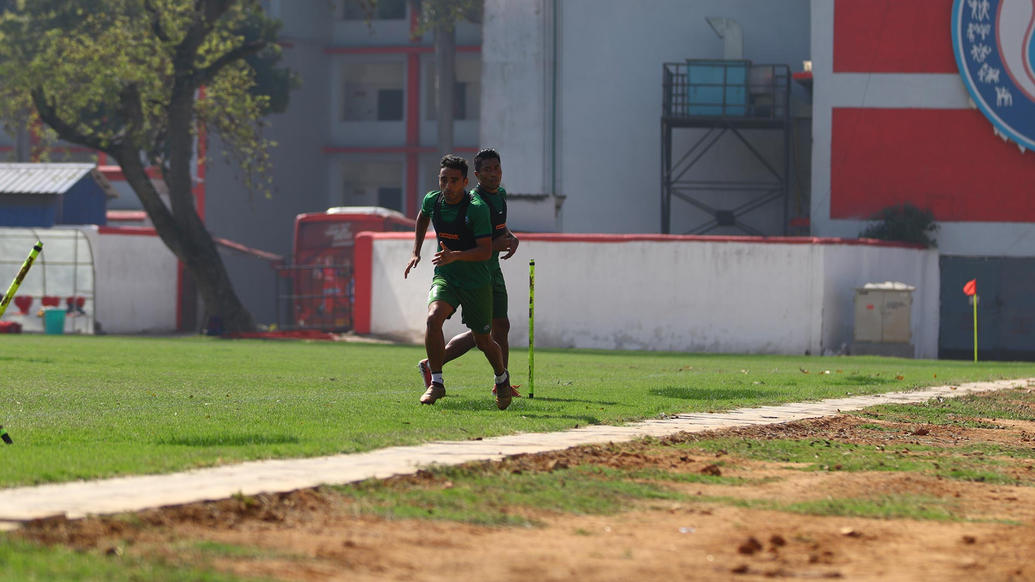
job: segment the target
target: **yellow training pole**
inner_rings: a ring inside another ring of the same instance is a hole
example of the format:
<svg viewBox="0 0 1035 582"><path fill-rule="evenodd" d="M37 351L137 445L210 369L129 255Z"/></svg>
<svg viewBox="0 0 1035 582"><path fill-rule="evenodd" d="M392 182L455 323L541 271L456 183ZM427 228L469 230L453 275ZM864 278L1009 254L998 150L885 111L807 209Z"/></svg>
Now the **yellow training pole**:
<svg viewBox="0 0 1035 582"><path fill-rule="evenodd" d="M27 259L24 262L0 303L0 317L2 317L13 298L24 278L26 276L34 261L42 250L43 243L37 240ZM9 445L14 442L1 424L0 426L0 440Z"/></svg>
<svg viewBox="0 0 1035 582"><path fill-rule="evenodd" d="M973 341L974 345L974 362L978 362L978 336L977 327L978 321L977 317L978 295L976 294L972 296L973 308L973 331L974 337Z"/></svg>
<svg viewBox="0 0 1035 582"><path fill-rule="evenodd" d="M0 317L4 314L8 306L12 300L19 287L38 255L42 251L43 243L37 240L34 246L15 278L11 284L2 300L0 300Z"/></svg>
<svg viewBox="0 0 1035 582"><path fill-rule="evenodd" d="M529 399L534 398L534 299L535 277L535 263L533 258L529 263L529 344L528 365L529 369L528 374L528 395Z"/></svg>

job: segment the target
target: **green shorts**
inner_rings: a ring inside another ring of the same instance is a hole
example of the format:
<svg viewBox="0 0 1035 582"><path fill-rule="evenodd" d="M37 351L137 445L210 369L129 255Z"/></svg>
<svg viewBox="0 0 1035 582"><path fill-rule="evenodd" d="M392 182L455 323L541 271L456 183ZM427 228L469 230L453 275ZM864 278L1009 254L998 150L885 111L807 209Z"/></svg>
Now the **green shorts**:
<svg viewBox="0 0 1035 582"><path fill-rule="evenodd" d="M492 292L493 314L493 318L508 318L508 298L506 286L502 271L499 267L491 271L492 283Z"/></svg>
<svg viewBox="0 0 1035 582"><path fill-rule="evenodd" d="M434 276L428 296L428 304L437 301L442 301L447 303L455 309L461 309L463 323L474 333L488 334L491 330L491 323L493 311L493 296L491 284L477 289L469 289L452 286L442 276Z"/></svg>

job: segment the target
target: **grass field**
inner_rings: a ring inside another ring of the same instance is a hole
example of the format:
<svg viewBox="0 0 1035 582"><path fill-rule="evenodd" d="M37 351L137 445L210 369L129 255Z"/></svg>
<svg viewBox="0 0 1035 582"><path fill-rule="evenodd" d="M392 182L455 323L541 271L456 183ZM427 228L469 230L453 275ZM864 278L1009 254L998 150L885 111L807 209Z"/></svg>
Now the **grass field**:
<svg viewBox="0 0 1035 582"><path fill-rule="evenodd" d="M491 373L481 353L473 352L445 368L448 397L431 407L416 403L422 391L415 364L423 355L423 347L342 343L223 340L205 337L150 338L11 335L0 340L2 402L0 420L16 444L0 447L5 470L0 477L1 487L128 474L155 473L255 459L324 455L444 439L463 439L519 432L562 430L581 425L619 423L680 412L705 411L891 391L976 380L1035 377L1035 364L908 360L870 357L745 356L672 353L537 350L535 399L517 398L507 411L497 411L491 398ZM510 361L515 383L526 383L526 353L515 350Z"/></svg>

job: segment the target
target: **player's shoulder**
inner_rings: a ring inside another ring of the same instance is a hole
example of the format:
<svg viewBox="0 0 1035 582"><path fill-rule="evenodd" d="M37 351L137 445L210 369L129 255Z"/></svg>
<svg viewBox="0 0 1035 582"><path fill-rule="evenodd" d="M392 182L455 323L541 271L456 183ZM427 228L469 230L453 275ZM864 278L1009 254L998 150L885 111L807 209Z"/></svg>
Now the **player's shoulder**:
<svg viewBox="0 0 1035 582"><path fill-rule="evenodd" d="M469 197L471 201L471 205L474 206L489 208L486 202L477 191L473 190L469 193Z"/></svg>

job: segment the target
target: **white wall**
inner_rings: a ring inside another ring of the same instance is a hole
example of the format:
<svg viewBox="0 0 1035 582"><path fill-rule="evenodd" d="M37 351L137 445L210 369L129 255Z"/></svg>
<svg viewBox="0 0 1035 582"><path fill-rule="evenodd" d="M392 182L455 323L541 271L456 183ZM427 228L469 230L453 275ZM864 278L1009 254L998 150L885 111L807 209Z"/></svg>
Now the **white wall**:
<svg viewBox="0 0 1035 582"><path fill-rule="evenodd" d="M850 344L853 336L854 300L855 290L870 282L896 281L914 286L911 326L912 342L916 348L917 357L934 359L938 354L938 324L940 317L940 272L937 252L903 248L851 245L824 245L823 250L823 270L825 277L823 296L823 350L843 351L845 345Z"/></svg>
<svg viewBox="0 0 1035 582"><path fill-rule="evenodd" d="M93 247L96 283L96 322L103 333L170 333L176 331L176 308L178 300L177 277L177 259L157 236L145 234L111 234L108 228L99 234L94 230L90 236Z"/></svg>
<svg viewBox="0 0 1035 582"><path fill-rule="evenodd" d="M936 251L833 243L766 243L688 237L572 235L525 235L517 256L502 263L509 291L512 346L527 345L528 259L536 259L536 346L704 352L810 354L836 353L852 339L854 289L866 282L898 280L919 286L914 298L912 329L919 357L936 358L938 327L938 260ZM422 341L432 267L429 260L434 242L430 239L424 246L424 260L406 281L402 276L413 241L404 234L375 234L373 246L371 333L418 343ZM447 336L463 330L456 315L446 330Z"/></svg>

